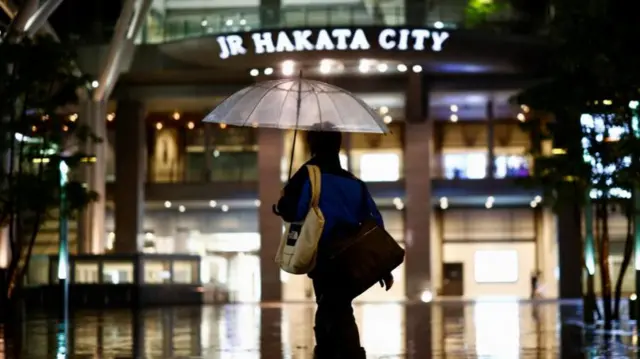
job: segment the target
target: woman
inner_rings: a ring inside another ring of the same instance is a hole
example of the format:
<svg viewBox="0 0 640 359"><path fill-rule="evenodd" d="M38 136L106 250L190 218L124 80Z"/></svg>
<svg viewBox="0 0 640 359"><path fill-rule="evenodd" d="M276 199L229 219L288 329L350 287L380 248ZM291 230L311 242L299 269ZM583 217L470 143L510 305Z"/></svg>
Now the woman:
<svg viewBox="0 0 640 359"><path fill-rule="evenodd" d="M328 244L342 239L369 216L373 216L379 226L383 226L382 218L364 183L341 167L339 158L342 136L339 132L329 131L332 125L324 124L307 133L307 141L312 157L289 181L283 191L283 195L273 211L287 222L303 221L308 211L311 194L309 177L306 165L315 165L319 167L322 175L319 206L325 218L324 232L320 240L316 268L308 275L312 279L318 306L315 319L315 327L316 347L314 351L314 358L319 359L365 359L366 353L360 344L358 330L353 313L352 302L354 298L331 291L329 294L326 289L331 286L331 279L323 275L323 267L329 265L323 258L326 254ZM391 274L380 280L381 286L385 286L387 291L393 286L393 278Z"/></svg>

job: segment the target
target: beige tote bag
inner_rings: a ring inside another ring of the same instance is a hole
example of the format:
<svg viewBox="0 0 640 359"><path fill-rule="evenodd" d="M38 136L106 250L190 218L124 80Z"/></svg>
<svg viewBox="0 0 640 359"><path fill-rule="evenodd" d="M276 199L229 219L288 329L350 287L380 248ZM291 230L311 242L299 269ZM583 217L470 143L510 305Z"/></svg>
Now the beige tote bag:
<svg viewBox="0 0 640 359"><path fill-rule="evenodd" d="M306 165L309 174L311 189L311 198L309 211L305 219L301 222L291 223L285 222L285 230L281 239L275 260L279 265L281 269L289 273L296 274L305 274L311 271L315 267L316 261L316 254L319 241L324 229L325 219L318 205L321 191L321 173L319 167L312 165Z"/></svg>

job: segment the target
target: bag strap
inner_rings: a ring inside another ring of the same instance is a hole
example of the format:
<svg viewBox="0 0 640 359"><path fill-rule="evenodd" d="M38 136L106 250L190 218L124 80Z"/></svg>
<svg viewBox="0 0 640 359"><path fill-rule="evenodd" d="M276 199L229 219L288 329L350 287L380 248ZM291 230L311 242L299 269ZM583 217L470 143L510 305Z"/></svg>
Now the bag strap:
<svg viewBox="0 0 640 359"><path fill-rule="evenodd" d="M306 165L307 169L309 173L309 176L311 188L311 195L310 208L318 208L321 190L321 173L319 167L314 165Z"/></svg>

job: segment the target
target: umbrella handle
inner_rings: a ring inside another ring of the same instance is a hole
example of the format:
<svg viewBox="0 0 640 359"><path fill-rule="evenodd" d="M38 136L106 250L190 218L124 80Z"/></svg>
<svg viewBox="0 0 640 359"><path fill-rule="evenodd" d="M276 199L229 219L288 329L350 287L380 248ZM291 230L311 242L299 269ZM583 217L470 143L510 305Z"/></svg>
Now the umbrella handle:
<svg viewBox="0 0 640 359"><path fill-rule="evenodd" d="M289 171L287 180L289 180L291 178L292 174L293 164L295 149L297 139L298 131L296 128L294 131L294 135L292 145L290 157Z"/></svg>

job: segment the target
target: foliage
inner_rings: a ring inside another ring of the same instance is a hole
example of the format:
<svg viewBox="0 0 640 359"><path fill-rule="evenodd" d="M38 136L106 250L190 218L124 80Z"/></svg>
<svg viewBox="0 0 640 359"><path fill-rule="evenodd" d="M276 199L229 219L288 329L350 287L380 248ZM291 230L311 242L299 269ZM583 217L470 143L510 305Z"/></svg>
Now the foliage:
<svg viewBox="0 0 640 359"><path fill-rule="evenodd" d="M88 82L76 69L74 64L75 54L70 45L59 43L48 37L38 37L34 39L25 38L21 41L4 41L0 46L0 132L4 137L0 139L0 199L0 224L9 227L11 250L12 255L8 273L13 278L23 270L18 264L20 256L28 260L35 239L43 221L57 217L60 200L60 178L59 163L63 157L71 170L91 161L83 151L90 143L99 141L87 127L77 123L77 115L68 115L69 110L78 102L78 95ZM80 181L72 179L65 187L67 201L68 215L72 216L94 199L96 194L88 191Z"/></svg>
<svg viewBox="0 0 640 359"><path fill-rule="evenodd" d="M465 19L466 25L472 27L484 24L495 18L495 17L500 15L500 13L509 9L508 4L497 0L469 0L469 1L465 10Z"/></svg>
<svg viewBox="0 0 640 359"><path fill-rule="evenodd" d="M562 150L563 154L545 155L538 149L533 151L535 171L531 182L543 187L548 201L555 205L568 202L582 207L588 189L596 195L597 221L599 225L599 252L606 325L612 320L610 309L611 290L608 268L608 222L609 204L619 202L627 208L630 204L630 192L640 184L640 140L636 135L635 110L629 105L640 99L640 70L637 66L640 55L632 45L640 32L634 17L635 11L627 4L621 1L591 0L579 2L575 0L552 0L551 4L555 11L555 16L550 23L547 38L550 50L546 61L539 68L546 78L519 94L517 102L536 110L530 116L530 122L524 127L531 131L538 131L542 138L552 139L554 147ZM587 120L593 118L598 132L581 125L581 119ZM574 191L563 190L568 182L573 184ZM623 189L622 197L620 192L611 192L617 188Z"/></svg>

